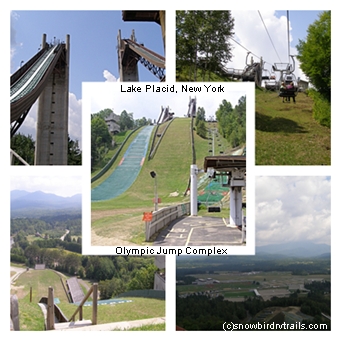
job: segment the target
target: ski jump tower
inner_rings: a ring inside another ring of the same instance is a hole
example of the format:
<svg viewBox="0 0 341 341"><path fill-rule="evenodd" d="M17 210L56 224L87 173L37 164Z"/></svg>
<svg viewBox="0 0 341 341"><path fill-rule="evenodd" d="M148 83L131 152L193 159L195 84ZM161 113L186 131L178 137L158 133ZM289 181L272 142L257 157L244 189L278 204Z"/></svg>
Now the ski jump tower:
<svg viewBox="0 0 341 341"><path fill-rule="evenodd" d="M57 62L52 73L51 73L43 91L39 97L37 128L37 136L36 140L38 141L35 152L35 164L40 165L67 165L68 135L68 112L69 80L69 53L70 49L69 36L67 36L64 51ZM42 48L46 46L46 35L43 35Z"/></svg>
<svg viewBox="0 0 341 341"><path fill-rule="evenodd" d="M67 165L68 137L68 108L69 82L70 36L66 35L66 42L61 42L55 37L51 43L46 43L46 34L43 33L41 49L27 62L10 77L11 89L10 103L11 107L11 138L16 133L25 120L31 108L38 98L37 128L36 135L35 160L35 165Z"/></svg>

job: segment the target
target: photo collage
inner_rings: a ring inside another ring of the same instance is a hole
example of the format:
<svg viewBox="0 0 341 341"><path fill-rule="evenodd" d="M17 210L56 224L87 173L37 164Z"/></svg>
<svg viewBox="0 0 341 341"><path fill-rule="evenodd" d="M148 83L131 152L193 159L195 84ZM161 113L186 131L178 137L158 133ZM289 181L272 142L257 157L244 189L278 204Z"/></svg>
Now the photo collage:
<svg viewBox="0 0 341 341"><path fill-rule="evenodd" d="M3 162L8 171L10 199L8 203L10 226L10 324L9 331L134 331L153 339L180 331L279 331L279 337L286 338L286 331L325 331L333 339L331 324L331 240L332 173L337 171L334 157L332 167L331 100L331 10L274 10L260 6L259 10L207 8L197 5L185 11L175 4L164 6L165 10L134 10L141 4L128 4L129 11L121 8L105 9L45 10L37 9L8 11L10 34L10 163ZM265 339L274 338L272 333L262 333Z"/></svg>

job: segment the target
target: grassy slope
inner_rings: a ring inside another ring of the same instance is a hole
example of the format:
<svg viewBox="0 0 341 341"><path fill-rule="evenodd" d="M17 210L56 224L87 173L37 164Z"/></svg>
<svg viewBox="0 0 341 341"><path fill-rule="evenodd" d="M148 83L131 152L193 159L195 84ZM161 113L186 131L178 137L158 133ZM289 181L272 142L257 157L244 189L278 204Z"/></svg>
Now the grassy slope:
<svg viewBox="0 0 341 341"><path fill-rule="evenodd" d="M142 219L143 212L152 211L154 207L153 201L155 180L149 175L151 171L157 172L157 181L158 195L161 200L160 207L174 203L188 201L190 198L183 195L187 188L189 182L190 172L190 166L192 162L192 154L190 140L190 118L176 118L170 125L153 159L149 161L146 160L137 179L131 187L125 193L114 199L103 202L92 203L92 245L130 245L135 244L142 245L148 245L145 241L144 226ZM203 159L208 153L208 140L201 138L195 134L195 139L197 164L200 169L203 165ZM180 195L173 197L169 195L174 192L178 192Z"/></svg>
<svg viewBox="0 0 341 341"><path fill-rule="evenodd" d="M256 165L330 165L331 156L330 151L331 146L330 133L329 129L318 124L312 117L312 99L303 93L298 93L296 100L296 104L291 101L290 103L282 103L282 99L274 92L266 92L258 90L256 92Z"/></svg>
<svg viewBox="0 0 341 341"><path fill-rule="evenodd" d="M179 197L174 199L168 195L176 191L182 193L186 190L190 172L191 157L190 134L190 119L182 118L176 118L169 127L153 159L145 162L137 179L131 187L123 194L117 198L103 202L92 203L92 210L114 208L135 208L148 206L152 206L152 201L154 194L154 186L155 182L150 175L150 171L155 171L157 175L157 181L158 195L164 203L179 201Z"/></svg>
<svg viewBox="0 0 341 341"><path fill-rule="evenodd" d="M77 307L73 304L70 304L62 287L59 276L53 270L31 270L21 275L16 283L16 289L12 289L12 294L17 294L19 300L20 320L20 330L25 330L29 331L36 330L44 330L44 321L41 310L37 303L39 302L40 298L48 295L48 287L52 286L54 290L54 296L61 301L58 305L67 317L71 317ZM156 299L138 298L128 298L134 301L123 304L113 305L98 305L98 324L123 321L143 319L155 317L161 317L165 316L165 301ZM92 307L84 307L83 312L84 319L91 319L92 311ZM32 302L30 302L30 287L32 287Z"/></svg>

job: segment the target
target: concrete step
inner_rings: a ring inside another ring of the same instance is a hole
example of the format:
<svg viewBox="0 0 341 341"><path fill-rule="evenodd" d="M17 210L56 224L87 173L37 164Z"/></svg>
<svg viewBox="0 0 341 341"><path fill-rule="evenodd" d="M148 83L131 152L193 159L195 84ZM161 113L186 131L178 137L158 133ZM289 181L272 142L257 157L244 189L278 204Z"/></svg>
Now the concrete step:
<svg viewBox="0 0 341 341"><path fill-rule="evenodd" d="M92 321L90 320L84 320L80 321L75 321L69 322L55 323L55 330L64 330L77 329L83 327L87 327L92 326Z"/></svg>

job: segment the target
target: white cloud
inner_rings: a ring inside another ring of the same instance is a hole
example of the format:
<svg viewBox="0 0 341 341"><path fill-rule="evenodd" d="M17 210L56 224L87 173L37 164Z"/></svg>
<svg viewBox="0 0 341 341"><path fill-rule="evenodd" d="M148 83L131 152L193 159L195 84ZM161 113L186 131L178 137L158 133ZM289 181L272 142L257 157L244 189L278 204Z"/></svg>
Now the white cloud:
<svg viewBox="0 0 341 341"><path fill-rule="evenodd" d="M330 180L323 177L258 177L256 180L256 223L257 245L271 244L302 240L311 240L318 243L324 242L330 245L331 211L331 193Z"/></svg>
<svg viewBox="0 0 341 341"><path fill-rule="evenodd" d="M13 175L11 177L11 190L24 190L29 192L42 191L46 193L52 193L60 196L67 197L72 196L76 194L82 193L82 177L80 176L67 175L63 174L57 168L53 168L49 171L50 175L48 176L42 174L38 176L28 175L19 175L21 176Z"/></svg>
<svg viewBox="0 0 341 341"><path fill-rule="evenodd" d="M69 135L72 140L78 140L81 148L82 132L82 101L80 98L79 101L73 93L69 93ZM36 139L37 116L38 106L38 101L36 101L30 110L24 122L20 128L18 132L24 135L31 135L34 140Z"/></svg>
<svg viewBox="0 0 341 341"><path fill-rule="evenodd" d="M116 82L118 81L116 77L107 70L104 70L103 72L103 76L106 80L106 82Z"/></svg>
<svg viewBox="0 0 341 341"><path fill-rule="evenodd" d="M292 63L292 59L288 60L288 33L287 20L286 16L276 17L274 10L249 11L241 10L236 11L232 10L232 15L235 20L234 30L235 34L234 39L240 44L233 43L233 60L227 64L228 68L244 69L245 65L251 63L251 57L253 54L254 62L259 62L261 56L265 63L264 67L270 74L273 63ZM299 66L299 62L295 58L295 76L304 79L305 77ZM298 50L294 47L290 47L290 55L296 55ZM291 32L293 28L289 24L289 41L293 40ZM251 52L247 61L246 58L248 51L252 51Z"/></svg>
<svg viewBox="0 0 341 341"><path fill-rule="evenodd" d="M69 134L71 139L74 140L78 140L79 142L80 147L81 147L82 137L82 101L81 99L77 99L75 94L71 93L69 93Z"/></svg>

